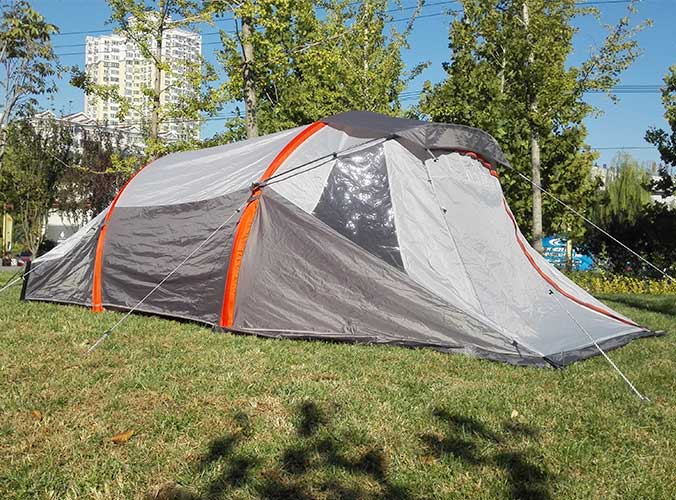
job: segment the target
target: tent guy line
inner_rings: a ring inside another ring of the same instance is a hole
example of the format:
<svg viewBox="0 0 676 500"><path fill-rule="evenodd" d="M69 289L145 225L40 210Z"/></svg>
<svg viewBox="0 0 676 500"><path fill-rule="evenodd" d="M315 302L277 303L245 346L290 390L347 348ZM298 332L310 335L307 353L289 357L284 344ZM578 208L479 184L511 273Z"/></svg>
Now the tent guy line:
<svg viewBox="0 0 676 500"><path fill-rule="evenodd" d="M372 143L377 144L383 143L389 140L396 138L396 136L390 136L392 137L370 139L346 148L340 151L321 156L305 163L278 174L271 175L259 183L255 183L255 187L263 187L284 181L301 174L311 171L339 158L349 151L352 151ZM311 167L303 171L298 171L299 169L311 165ZM312 164L315 162L323 160L327 160L317 165L313 165ZM286 175L292 172L296 172L292 175Z"/></svg>
<svg viewBox="0 0 676 500"><path fill-rule="evenodd" d="M34 266L30 267L30 269L25 270L21 275L15 278L10 278L10 280L0 289L0 293L20 282L27 276L42 265L44 264L44 262Z"/></svg>
<svg viewBox="0 0 676 500"><path fill-rule="evenodd" d="M536 184L532 179L520 172L510 165L507 165L512 171L558 203L575 215L579 217L587 223L615 242L655 270L670 281L676 282L676 279L665 271L659 268L654 264L604 229L593 222L582 214L541 186Z"/></svg>
<svg viewBox="0 0 676 500"><path fill-rule="evenodd" d="M552 289L549 289L549 294L555 299L558 304L576 325L589 339L600 353L619 375L628 386L637 396L643 402L649 403L650 399L639 392L635 386L606 353L589 333L568 310L561 302Z"/></svg>
<svg viewBox="0 0 676 500"><path fill-rule="evenodd" d="M121 318L110 328L104 332L98 340L87 350L86 355L88 355L92 352L111 335L114 330L119 326L147 299L164 284L167 280L208 242L217 233L231 221L252 199L248 199L243 203L219 226L204 240L195 248L172 270L158 283L135 305Z"/></svg>

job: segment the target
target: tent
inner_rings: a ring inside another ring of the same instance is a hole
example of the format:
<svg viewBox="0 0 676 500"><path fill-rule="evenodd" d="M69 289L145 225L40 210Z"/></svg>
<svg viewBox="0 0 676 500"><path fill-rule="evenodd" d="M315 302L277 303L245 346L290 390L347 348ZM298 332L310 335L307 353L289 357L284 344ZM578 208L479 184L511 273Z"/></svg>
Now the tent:
<svg viewBox="0 0 676 500"><path fill-rule="evenodd" d="M69 239L36 261L24 284L23 296L26 300L81 304L100 312L105 308L136 311L201 322L223 330L265 336L424 347L517 364L558 367L597 354L594 342L607 350L651 333L592 297L545 261L521 234L501 190L498 171L508 165L498 144L488 133L470 127L394 118L367 112L347 112L305 126L241 142L165 156L144 167L120 191L110 206Z"/></svg>

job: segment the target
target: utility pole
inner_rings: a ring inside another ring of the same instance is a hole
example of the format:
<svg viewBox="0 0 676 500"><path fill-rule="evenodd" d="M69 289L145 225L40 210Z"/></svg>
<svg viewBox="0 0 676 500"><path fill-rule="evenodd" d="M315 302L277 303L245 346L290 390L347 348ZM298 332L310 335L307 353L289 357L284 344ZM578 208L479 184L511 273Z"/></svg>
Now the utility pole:
<svg viewBox="0 0 676 500"><path fill-rule="evenodd" d="M257 99L255 85L255 77L253 69L254 57L253 45L251 40L253 31L250 17L242 17L241 21L242 29L240 41L241 42L243 58L243 74L247 138L251 138L258 137L257 116Z"/></svg>
<svg viewBox="0 0 676 500"><path fill-rule="evenodd" d="M529 107L531 114L530 121L530 143L532 178L532 230L533 246L538 253L542 254L544 250L542 242L543 237L542 216L541 168L541 155L538 130L533 118L537 112L537 95L535 89L532 88L529 81L528 89ZM522 20L525 27L527 41L529 46L528 65L530 68L534 62L534 56L531 44L531 38L529 32L529 13L528 0L523 0L522 9Z"/></svg>

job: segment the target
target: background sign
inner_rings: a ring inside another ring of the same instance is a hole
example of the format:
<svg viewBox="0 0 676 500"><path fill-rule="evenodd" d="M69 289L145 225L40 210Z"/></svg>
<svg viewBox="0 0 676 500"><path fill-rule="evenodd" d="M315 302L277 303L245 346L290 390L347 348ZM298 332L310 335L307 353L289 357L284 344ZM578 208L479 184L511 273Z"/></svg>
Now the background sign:
<svg viewBox="0 0 676 500"><path fill-rule="evenodd" d="M545 259L559 269L566 270L566 249L567 239L556 235L543 238L544 255ZM583 271L592 270L594 266L593 261L593 256L580 253L573 249L573 270L578 271Z"/></svg>

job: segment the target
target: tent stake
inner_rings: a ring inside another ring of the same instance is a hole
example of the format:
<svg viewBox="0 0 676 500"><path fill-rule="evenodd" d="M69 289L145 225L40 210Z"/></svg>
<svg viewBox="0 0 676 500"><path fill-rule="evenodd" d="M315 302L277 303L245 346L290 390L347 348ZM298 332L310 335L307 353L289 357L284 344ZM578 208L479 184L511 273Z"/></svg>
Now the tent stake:
<svg viewBox="0 0 676 500"><path fill-rule="evenodd" d="M642 402L650 402L649 398L641 394L628 378L612 360L589 333L577 320L561 302L552 289L549 289L549 295L553 296L559 305L577 326L582 331L583 331L597 349L620 376L623 380Z"/></svg>

